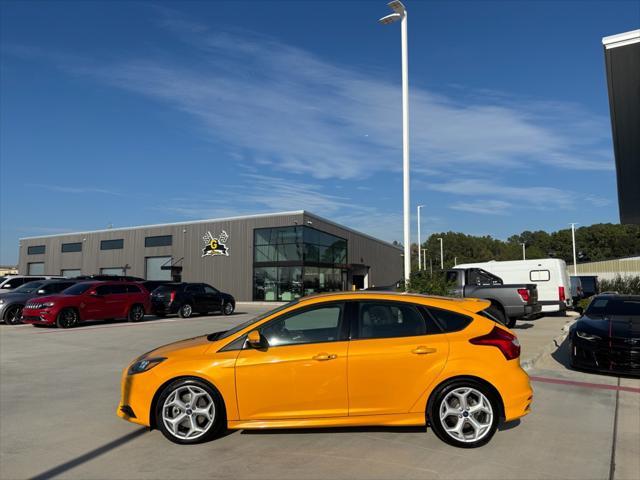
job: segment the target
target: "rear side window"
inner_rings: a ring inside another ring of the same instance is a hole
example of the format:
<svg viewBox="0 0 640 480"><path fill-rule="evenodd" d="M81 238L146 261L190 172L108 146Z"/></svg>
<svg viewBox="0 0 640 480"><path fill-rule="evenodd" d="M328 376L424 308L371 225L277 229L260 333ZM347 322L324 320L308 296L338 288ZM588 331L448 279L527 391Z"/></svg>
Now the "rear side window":
<svg viewBox="0 0 640 480"><path fill-rule="evenodd" d="M355 334L356 338L364 339L406 337L423 335L434 332L427 328L427 322L416 306L399 302L359 302L357 328Z"/></svg>
<svg viewBox="0 0 640 480"><path fill-rule="evenodd" d="M170 292L178 290L178 287L172 286L161 285L154 289L154 292L158 294L163 294L170 293ZM151 288L151 287L152 286L148 287Z"/></svg>
<svg viewBox="0 0 640 480"><path fill-rule="evenodd" d="M117 284L119 285L111 285L111 293L114 294L123 294L127 293L127 285L121 284Z"/></svg>
<svg viewBox="0 0 640 480"><path fill-rule="evenodd" d="M127 293L140 293L141 291L139 287L135 285L125 285Z"/></svg>
<svg viewBox="0 0 640 480"><path fill-rule="evenodd" d="M101 285L96 288L96 293L99 295L107 295L112 293L112 286L108 285Z"/></svg>
<svg viewBox="0 0 640 480"><path fill-rule="evenodd" d="M204 289L202 285L190 285L186 287L186 292L193 294L202 294L204 293Z"/></svg>
<svg viewBox="0 0 640 480"><path fill-rule="evenodd" d="M471 322L472 318L468 316L455 312L449 310L445 310L432 307L425 307L425 309L434 319L444 332L454 332L462 330L468 326Z"/></svg>

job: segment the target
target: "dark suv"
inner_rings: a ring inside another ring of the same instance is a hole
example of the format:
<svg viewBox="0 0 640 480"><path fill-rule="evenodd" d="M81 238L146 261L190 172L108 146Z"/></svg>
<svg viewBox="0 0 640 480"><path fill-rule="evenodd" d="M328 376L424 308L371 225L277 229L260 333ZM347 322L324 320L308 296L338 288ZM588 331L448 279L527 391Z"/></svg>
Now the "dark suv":
<svg viewBox="0 0 640 480"><path fill-rule="evenodd" d="M195 312L202 314L206 314L213 311L219 311L225 315L231 315L235 309L235 299L229 294L221 292L208 284L200 283L176 283L160 286L153 291L151 295L151 312L156 315L161 316L168 314L176 313L183 318L188 318Z"/></svg>

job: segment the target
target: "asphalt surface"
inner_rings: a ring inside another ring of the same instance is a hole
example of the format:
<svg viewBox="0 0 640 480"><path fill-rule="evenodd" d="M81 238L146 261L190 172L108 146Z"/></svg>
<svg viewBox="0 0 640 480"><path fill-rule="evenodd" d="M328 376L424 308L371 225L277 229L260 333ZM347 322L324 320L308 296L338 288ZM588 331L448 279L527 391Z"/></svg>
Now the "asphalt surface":
<svg viewBox="0 0 640 480"><path fill-rule="evenodd" d="M566 366L566 344L543 351L555 335L550 328L548 343L537 337L547 325L544 318L516 330L523 341L523 357L538 357L531 373L535 391L533 412L521 421L504 426L485 447L466 451L448 446L423 428L356 428L309 430L236 431L207 444L183 447L169 442L157 431L149 431L115 417L119 396L120 371L135 357L161 344L226 328L265 310L265 306L241 306L237 315L147 320L138 324L121 323L99 324L66 330L0 325L0 478L69 478L82 479L133 478L156 479L214 478L307 479L345 478L388 479L468 479L637 479L640 468L640 380L570 371Z"/></svg>

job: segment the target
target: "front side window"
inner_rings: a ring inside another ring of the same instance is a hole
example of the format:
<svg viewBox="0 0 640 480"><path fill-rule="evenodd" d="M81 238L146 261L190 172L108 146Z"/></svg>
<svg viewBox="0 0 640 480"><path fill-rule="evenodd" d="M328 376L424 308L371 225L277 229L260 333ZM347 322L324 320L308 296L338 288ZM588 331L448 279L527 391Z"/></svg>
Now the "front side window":
<svg viewBox="0 0 640 480"><path fill-rule="evenodd" d="M205 284L204 289L205 293L208 294L216 294L219 292L212 287Z"/></svg>
<svg viewBox="0 0 640 480"><path fill-rule="evenodd" d="M46 285L42 288L45 292L47 294L55 293L59 293L68 288L74 284L73 282L56 282L54 283L50 283Z"/></svg>
<svg viewBox="0 0 640 480"><path fill-rule="evenodd" d="M102 240L100 244L100 249L103 250L124 249L123 248L124 239L115 239L113 240Z"/></svg>
<svg viewBox="0 0 640 480"><path fill-rule="evenodd" d="M127 285L123 284L120 284L116 285L111 285L110 289L112 294L123 294L127 293Z"/></svg>
<svg viewBox="0 0 640 480"><path fill-rule="evenodd" d="M112 286L110 285L101 285L96 288L96 293L99 295L107 295L112 293Z"/></svg>
<svg viewBox="0 0 640 480"><path fill-rule="evenodd" d="M33 281L26 283L19 287L14 290L14 292L19 293L31 293L39 289L45 282L39 281Z"/></svg>
<svg viewBox="0 0 640 480"><path fill-rule="evenodd" d="M204 290L202 286L200 285L189 285L188 287L187 285L186 291L187 293L196 294L200 294L204 293Z"/></svg>
<svg viewBox="0 0 640 480"><path fill-rule="evenodd" d="M303 312L294 313L273 321L261 329L261 333L271 347L299 344L331 342L339 340L340 336L340 328L343 308L343 304L332 304L304 310Z"/></svg>
<svg viewBox="0 0 640 480"><path fill-rule="evenodd" d="M126 292L129 293L141 293L141 291L139 287L135 285L126 285Z"/></svg>
<svg viewBox="0 0 640 480"><path fill-rule="evenodd" d="M356 335L360 339L390 338L397 337L406 337L424 335L428 332L425 320L417 308L412 305L396 302L360 302Z"/></svg>

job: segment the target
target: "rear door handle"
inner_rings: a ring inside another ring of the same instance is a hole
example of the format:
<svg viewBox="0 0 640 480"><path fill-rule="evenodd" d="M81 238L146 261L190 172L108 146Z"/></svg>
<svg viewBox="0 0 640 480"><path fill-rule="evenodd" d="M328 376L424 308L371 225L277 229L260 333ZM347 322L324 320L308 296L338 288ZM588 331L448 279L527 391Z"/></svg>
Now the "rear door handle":
<svg viewBox="0 0 640 480"><path fill-rule="evenodd" d="M423 346L420 346L412 350L412 353L421 355L422 354L429 354L434 353L438 350L436 349Z"/></svg>
<svg viewBox="0 0 640 480"><path fill-rule="evenodd" d="M313 360L320 361L325 361L332 360L337 358L337 355L335 354L320 353L312 357Z"/></svg>

